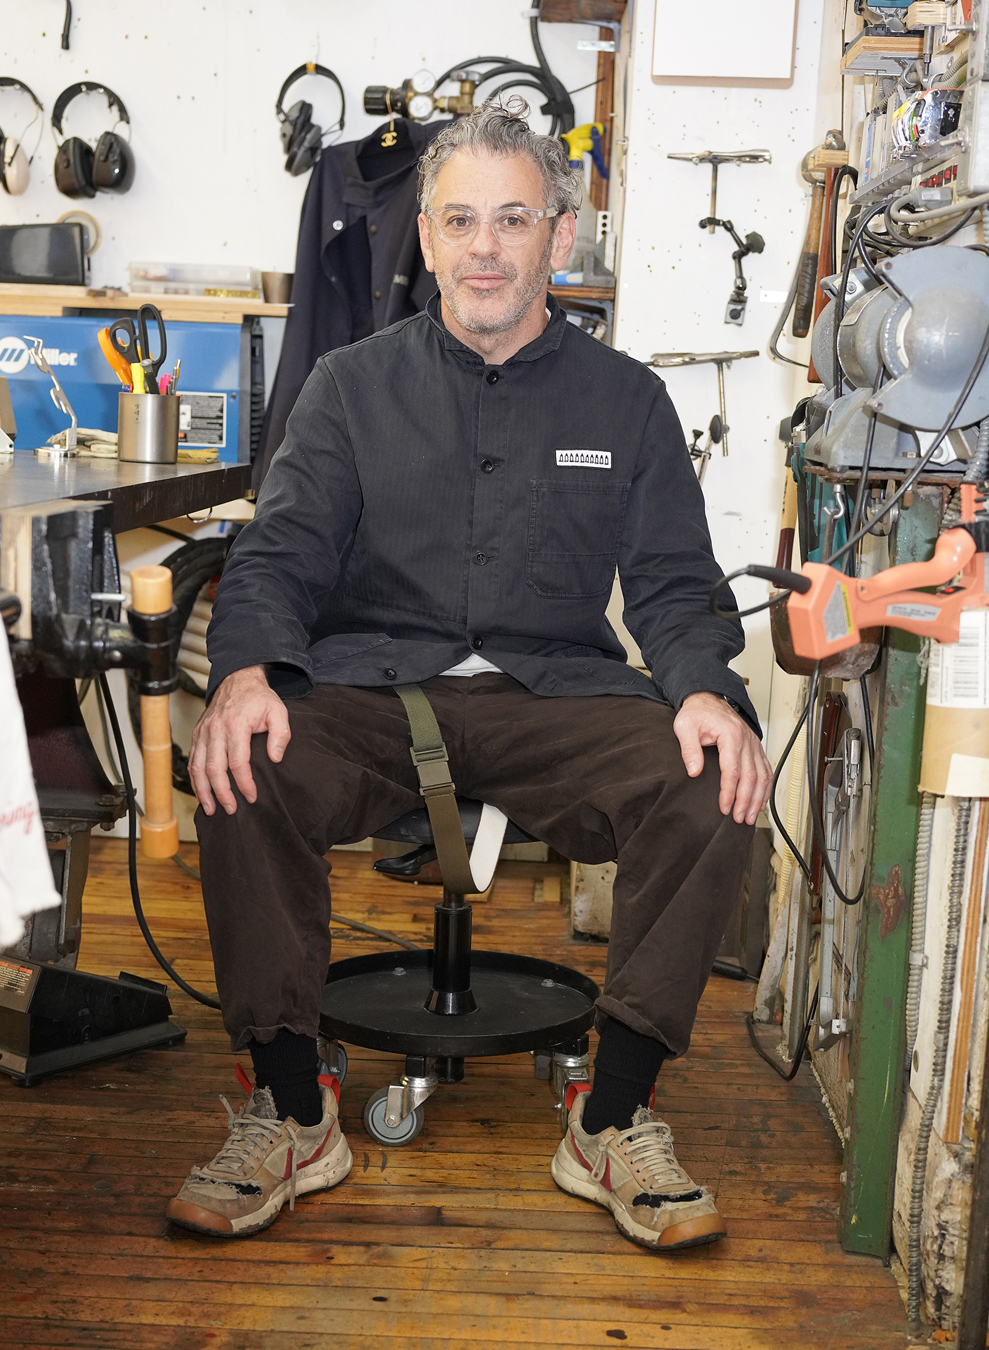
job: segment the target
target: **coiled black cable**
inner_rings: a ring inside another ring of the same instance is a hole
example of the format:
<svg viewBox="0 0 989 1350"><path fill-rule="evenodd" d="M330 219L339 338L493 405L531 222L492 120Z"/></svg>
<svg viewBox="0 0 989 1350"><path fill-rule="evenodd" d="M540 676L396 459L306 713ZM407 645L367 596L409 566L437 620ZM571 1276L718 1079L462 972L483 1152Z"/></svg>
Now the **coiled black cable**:
<svg viewBox="0 0 989 1350"><path fill-rule="evenodd" d="M551 118L550 135L555 137L574 128L575 118L572 100L564 85L552 71L542 47L538 29L538 16L530 16L530 31L538 64L532 65L502 56L475 56L452 66L436 80L436 89L451 78L456 71L479 66L491 66L479 78L476 88L503 76L517 76L521 78L506 80L487 96L492 99L512 88L526 87L535 89L545 97L546 103L540 110Z"/></svg>

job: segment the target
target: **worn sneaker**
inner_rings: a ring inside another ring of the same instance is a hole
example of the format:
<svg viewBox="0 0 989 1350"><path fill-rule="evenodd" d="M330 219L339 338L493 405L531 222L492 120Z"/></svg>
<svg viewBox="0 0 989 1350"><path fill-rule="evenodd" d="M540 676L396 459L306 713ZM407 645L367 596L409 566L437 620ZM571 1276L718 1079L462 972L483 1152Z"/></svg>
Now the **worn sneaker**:
<svg viewBox="0 0 989 1350"><path fill-rule="evenodd" d="M335 1186L350 1173L353 1158L338 1122L339 1083L335 1077L320 1076L323 1116L319 1124L302 1128L291 1117L279 1121L270 1088L253 1088L238 1064L237 1075L249 1098L239 1114L234 1112L225 1097L220 1097L228 1113L229 1135L223 1147L206 1167L194 1167L175 1198L168 1203L165 1216L172 1222L194 1230L223 1237L246 1236L262 1230L274 1221L287 1198L292 1210L297 1195Z"/></svg>
<svg viewBox="0 0 989 1350"><path fill-rule="evenodd" d="M611 1126L596 1134L587 1134L580 1125L589 1088L573 1083L568 1089L568 1128L550 1166L553 1179L562 1190L610 1209L619 1230L632 1241L660 1251L672 1251L713 1242L726 1235L726 1226L708 1192L694 1183L675 1158L671 1128L646 1106L638 1107L631 1128L621 1131Z"/></svg>

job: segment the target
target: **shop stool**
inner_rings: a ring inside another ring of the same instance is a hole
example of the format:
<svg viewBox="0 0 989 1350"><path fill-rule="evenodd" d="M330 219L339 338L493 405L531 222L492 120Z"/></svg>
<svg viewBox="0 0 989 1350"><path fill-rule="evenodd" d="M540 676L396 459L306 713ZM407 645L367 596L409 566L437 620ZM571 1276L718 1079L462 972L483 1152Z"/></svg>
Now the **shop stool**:
<svg viewBox="0 0 989 1350"><path fill-rule="evenodd" d="M406 1056L402 1076L371 1094L364 1109L364 1126L379 1143L393 1147L411 1142L424 1125L424 1103L440 1085L462 1081L466 1058L533 1052L536 1077L552 1081L562 1127L567 1128L566 1085L588 1079L588 1036L599 991L594 980L563 964L510 953L471 950L472 909L464 895L487 890L503 842L538 842L489 805L454 794L445 747L427 699L417 685L397 688L409 713L413 736L412 754L426 804L375 832L379 838L416 845L410 853L374 863L376 871L405 879L415 877L424 863L437 857L443 880L443 899L434 909L434 938L432 950L375 953L331 963L322 996L319 1047L325 1070L341 1079L347 1068L342 1042Z"/></svg>

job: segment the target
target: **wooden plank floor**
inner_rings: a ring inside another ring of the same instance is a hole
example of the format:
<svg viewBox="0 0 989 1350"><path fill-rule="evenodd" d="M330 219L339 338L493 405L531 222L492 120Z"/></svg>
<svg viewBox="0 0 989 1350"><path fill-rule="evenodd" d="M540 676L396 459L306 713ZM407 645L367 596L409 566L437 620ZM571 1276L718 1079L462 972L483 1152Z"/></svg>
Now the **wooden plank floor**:
<svg viewBox="0 0 989 1350"><path fill-rule="evenodd" d="M341 1111L355 1159L354 1173L339 1189L306 1197L257 1238L225 1243L169 1227L161 1211L192 1163L207 1161L224 1136L225 1115L216 1094L240 1095L219 1015L174 992L172 1008L190 1035L181 1047L130 1055L21 1089L0 1075L0 1345L155 1350L345 1350L372 1345L384 1350L626 1345L681 1350L875 1350L908 1345L901 1299L888 1269L868 1258L844 1255L834 1238L841 1154L809 1069L787 1086L756 1058L742 1023L753 987L714 978L705 995L689 1056L661 1073L658 1100L675 1133L679 1158L697 1180L713 1189L731 1230L726 1242L665 1258L626 1243L605 1211L559 1192L547 1167L559 1137L548 1085L535 1080L529 1055L470 1063L464 1083L440 1089L427 1105L425 1129L410 1147L383 1152L362 1130L362 1109L369 1092L389 1081L395 1059L354 1049ZM489 901L475 908L475 943L566 960L601 981L606 948L568 940L564 909L538 900L534 880L554 872L544 864L503 863ZM123 843L94 840L80 967L96 972L158 975L131 914ZM195 986L212 989L212 970L198 885L170 862L141 862L142 895L163 951ZM435 891L392 883L371 873L369 854L334 855L335 904L339 912L428 944ZM351 931L335 928L337 957L382 948ZM198 850L184 845L183 858L195 866Z"/></svg>

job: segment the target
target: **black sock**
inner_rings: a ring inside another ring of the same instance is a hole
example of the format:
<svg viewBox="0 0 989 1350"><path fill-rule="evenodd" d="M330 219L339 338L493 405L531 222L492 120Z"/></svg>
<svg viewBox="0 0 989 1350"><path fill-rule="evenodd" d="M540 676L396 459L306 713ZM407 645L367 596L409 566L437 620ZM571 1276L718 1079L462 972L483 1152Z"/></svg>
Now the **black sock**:
<svg viewBox="0 0 989 1350"><path fill-rule="evenodd" d="M301 1126L317 1125L322 1119L322 1102L318 1079L318 1058L316 1037L294 1034L282 1026L270 1043L262 1044L252 1039L249 1044L254 1065L256 1086L260 1088L267 1087L272 1091L279 1120L290 1116Z"/></svg>
<svg viewBox="0 0 989 1350"><path fill-rule="evenodd" d="M609 1126L622 1130L630 1128L636 1108L647 1103L663 1060L672 1057L669 1051L662 1043L633 1031L619 1021L609 1017L602 1030L596 1055L593 1086L583 1112L582 1129L594 1135Z"/></svg>

